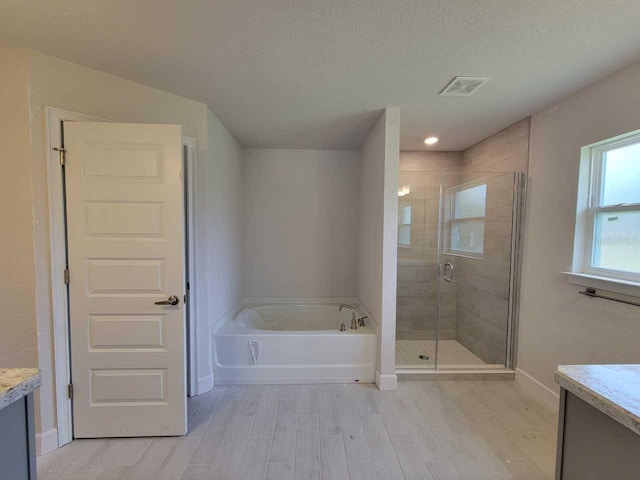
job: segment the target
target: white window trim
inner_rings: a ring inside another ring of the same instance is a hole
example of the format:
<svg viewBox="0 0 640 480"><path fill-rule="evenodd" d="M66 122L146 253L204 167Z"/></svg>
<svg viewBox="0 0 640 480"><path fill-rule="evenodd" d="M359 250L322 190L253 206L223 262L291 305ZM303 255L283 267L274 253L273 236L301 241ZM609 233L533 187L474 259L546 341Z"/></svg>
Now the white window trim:
<svg viewBox="0 0 640 480"><path fill-rule="evenodd" d="M640 142L640 130L631 132L583 147L581 153L574 246L572 272L562 272L569 276L569 283L592 288L600 289L628 296L640 297L640 275L621 271L601 268L591 266L593 253L595 220L597 214L603 212L640 211L640 204L626 204L611 206L599 206L603 153L609 150Z"/></svg>
<svg viewBox="0 0 640 480"><path fill-rule="evenodd" d="M446 220L446 229L448 240L445 244L445 253L449 255L467 258L482 259L484 255L484 245L482 253L477 253L464 250L456 250L451 247L452 240L451 233L455 224L478 220L482 220L485 224L486 229L486 198L485 201L485 215L480 217L468 217L457 219L455 217L455 206L453 200L455 193L464 190L483 185L487 185L488 190L488 183L486 178L479 178L450 188L446 190L446 199L448 206L448 214Z"/></svg>

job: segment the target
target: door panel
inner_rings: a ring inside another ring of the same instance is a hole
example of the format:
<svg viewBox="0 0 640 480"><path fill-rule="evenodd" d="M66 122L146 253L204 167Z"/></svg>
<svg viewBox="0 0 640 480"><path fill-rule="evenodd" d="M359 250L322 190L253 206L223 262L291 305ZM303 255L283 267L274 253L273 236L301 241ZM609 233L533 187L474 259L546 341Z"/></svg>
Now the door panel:
<svg viewBox="0 0 640 480"><path fill-rule="evenodd" d="M156 125L64 122L66 156L65 169L67 215L72 373L74 389L73 409L75 438L180 435L186 433L185 320L183 299L185 282L184 265L184 226L181 127L172 125ZM178 305L155 305L172 295L182 299Z"/></svg>

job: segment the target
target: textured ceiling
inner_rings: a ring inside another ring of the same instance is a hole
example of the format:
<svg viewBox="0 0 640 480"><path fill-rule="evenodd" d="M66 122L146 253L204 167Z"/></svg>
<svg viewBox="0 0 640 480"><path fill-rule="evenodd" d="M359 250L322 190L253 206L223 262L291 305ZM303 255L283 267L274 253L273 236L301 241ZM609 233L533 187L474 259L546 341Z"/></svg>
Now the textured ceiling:
<svg viewBox="0 0 640 480"><path fill-rule="evenodd" d="M429 134L442 138L433 150L460 150L640 57L640 0L244 0L226 1L200 0L143 0L121 1L75 0L0 0L0 44L31 48L207 103L243 146L294 148L358 148L382 107L399 106L402 113L402 149L428 149L421 141ZM438 97L438 92L456 75L489 76L492 80L471 97Z"/></svg>

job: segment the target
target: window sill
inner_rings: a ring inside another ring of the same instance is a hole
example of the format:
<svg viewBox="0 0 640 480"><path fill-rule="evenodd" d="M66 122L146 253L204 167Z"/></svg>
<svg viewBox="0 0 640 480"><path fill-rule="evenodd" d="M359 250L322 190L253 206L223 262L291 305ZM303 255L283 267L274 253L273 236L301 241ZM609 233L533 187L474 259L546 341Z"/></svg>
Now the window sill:
<svg viewBox="0 0 640 480"><path fill-rule="evenodd" d="M581 273L569 272L562 272L569 277L569 283L586 287L594 288L629 296L640 298L640 283L631 281L609 278Z"/></svg>

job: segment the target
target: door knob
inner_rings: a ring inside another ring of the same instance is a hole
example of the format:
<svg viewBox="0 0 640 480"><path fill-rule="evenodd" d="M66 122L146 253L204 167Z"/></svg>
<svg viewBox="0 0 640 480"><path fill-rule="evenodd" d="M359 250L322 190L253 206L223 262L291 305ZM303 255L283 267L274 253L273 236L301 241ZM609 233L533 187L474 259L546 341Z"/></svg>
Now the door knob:
<svg viewBox="0 0 640 480"><path fill-rule="evenodd" d="M155 302L155 305L169 305L174 306L179 304L179 299L176 295L171 295L167 300Z"/></svg>

